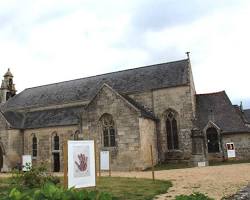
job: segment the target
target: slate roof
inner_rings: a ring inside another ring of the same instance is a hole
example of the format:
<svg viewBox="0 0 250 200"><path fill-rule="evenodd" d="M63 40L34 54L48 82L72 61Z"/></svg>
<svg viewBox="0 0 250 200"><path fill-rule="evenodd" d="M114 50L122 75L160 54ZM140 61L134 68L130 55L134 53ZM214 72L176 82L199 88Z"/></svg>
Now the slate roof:
<svg viewBox="0 0 250 200"><path fill-rule="evenodd" d="M245 109L243 113L245 118L248 123L250 123L250 109Z"/></svg>
<svg viewBox="0 0 250 200"><path fill-rule="evenodd" d="M40 111L30 112L25 115L25 119L23 127L26 129L33 128L37 128L55 126L75 125L79 124L80 122L80 115L82 111L82 107L70 107L66 108L55 109Z"/></svg>
<svg viewBox="0 0 250 200"><path fill-rule="evenodd" d="M159 120L157 118L151 110L145 107L128 96L126 95L122 95L126 100L139 110L141 111L141 116L155 120Z"/></svg>
<svg viewBox="0 0 250 200"><path fill-rule="evenodd" d="M83 107L69 107L67 108L62 108L47 110L30 112L24 113L9 111L4 112L4 116L11 126L11 128L24 129L37 128L54 126L75 125L79 124L80 122L80 114L82 111Z"/></svg>
<svg viewBox="0 0 250 200"><path fill-rule="evenodd" d="M202 131L209 121L210 120L214 122L222 131L222 133L233 133L250 132L250 129L246 127L243 120L240 115L239 115L226 94L225 91L220 92L207 94L202 94L196 95L197 111L197 125Z"/></svg>
<svg viewBox="0 0 250 200"><path fill-rule="evenodd" d="M12 128L22 129L21 128L23 127L24 115L23 113L10 111L7 111L3 113L3 115L5 118L9 123Z"/></svg>
<svg viewBox="0 0 250 200"><path fill-rule="evenodd" d="M188 71L189 59L181 60L172 62L159 64L143 67L121 71L84 78L47 85L26 89L9 100L5 105L5 109L15 109L31 107L38 107L80 101L89 101L96 93L101 86L105 83L109 85L118 92L122 94L127 94L152 90L161 88L185 85L189 83L189 75Z"/></svg>

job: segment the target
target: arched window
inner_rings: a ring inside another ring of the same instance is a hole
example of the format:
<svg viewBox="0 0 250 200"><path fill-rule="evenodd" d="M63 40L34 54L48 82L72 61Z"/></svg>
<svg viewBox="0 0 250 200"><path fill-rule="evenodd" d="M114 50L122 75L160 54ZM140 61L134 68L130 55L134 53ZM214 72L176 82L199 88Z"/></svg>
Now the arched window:
<svg viewBox="0 0 250 200"><path fill-rule="evenodd" d="M9 79L9 87L12 89L13 80L11 79Z"/></svg>
<svg viewBox="0 0 250 200"><path fill-rule="evenodd" d="M54 137L54 150L59 150L60 149L59 145L60 147L59 142L59 136L56 134Z"/></svg>
<svg viewBox="0 0 250 200"><path fill-rule="evenodd" d="M79 136L80 132L79 130L76 130L74 134L74 140L79 140Z"/></svg>
<svg viewBox="0 0 250 200"><path fill-rule="evenodd" d="M37 157L37 137L34 135L32 139L32 155L33 157Z"/></svg>
<svg viewBox="0 0 250 200"><path fill-rule="evenodd" d="M207 134L207 139L208 149L208 153L215 153L220 151L219 148L219 138L217 130L213 127L209 128L208 128L206 132Z"/></svg>
<svg viewBox="0 0 250 200"><path fill-rule="evenodd" d="M167 113L166 118L166 125L167 141L168 149L177 149L179 148L178 139L178 131L176 118L176 114L173 112L171 111Z"/></svg>
<svg viewBox="0 0 250 200"><path fill-rule="evenodd" d="M7 92L6 95L6 99L7 101L10 97L11 99L11 92Z"/></svg>
<svg viewBox="0 0 250 200"><path fill-rule="evenodd" d="M112 115L108 114L104 114L101 118L100 121L101 121L103 137L103 143L104 147L112 147L116 145L115 138L115 130L114 123Z"/></svg>

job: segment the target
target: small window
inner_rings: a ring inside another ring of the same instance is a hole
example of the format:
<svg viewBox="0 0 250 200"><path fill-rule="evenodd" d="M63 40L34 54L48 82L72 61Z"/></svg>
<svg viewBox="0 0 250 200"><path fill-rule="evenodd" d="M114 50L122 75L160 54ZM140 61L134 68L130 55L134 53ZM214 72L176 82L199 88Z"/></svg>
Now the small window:
<svg viewBox="0 0 250 200"><path fill-rule="evenodd" d="M12 96L11 92L7 92L6 95L6 100L7 100L12 97Z"/></svg>
<svg viewBox="0 0 250 200"><path fill-rule="evenodd" d="M116 146L115 135L116 135L115 131L113 118L112 115L108 114L104 114L101 118L100 120L102 125L103 141L104 148L105 147L112 147Z"/></svg>
<svg viewBox="0 0 250 200"><path fill-rule="evenodd" d="M37 157L37 137L34 135L32 139L32 155L33 157Z"/></svg>
<svg viewBox="0 0 250 200"><path fill-rule="evenodd" d="M54 150L59 150L60 148L59 140L59 136L56 134L54 137Z"/></svg>
<svg viewBox="0 0 250 200"><path fill-rule="evenodd" d="M13 80L11 79L9 79L9 85L11 88L13 84Z"/></svg>
<svg viewBox="0 0 250 200"><path fill-rule="evenodd" d="M79 136L80 132L78 129L76 132L75 130L74 136L74 140L79 140Z"/></svg>

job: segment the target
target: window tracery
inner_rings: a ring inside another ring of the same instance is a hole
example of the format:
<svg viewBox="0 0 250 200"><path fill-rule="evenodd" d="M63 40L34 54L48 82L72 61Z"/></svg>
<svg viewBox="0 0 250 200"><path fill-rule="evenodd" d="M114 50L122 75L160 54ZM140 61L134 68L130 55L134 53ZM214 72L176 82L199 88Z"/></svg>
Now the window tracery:
<svg viewBox="0 0 250 200"><path fill-rule="evenodd" d="M172 111L168 111L166 117L166 125L167 141L168 149L173 150L173 149L177 149L179 148L178 133L178 129L177 125L176 114Z"/></svg>
<svg viewBox="0 0 250 200"><path fill-rule="evenodd" d="M37 148L38 150L37 145L37 138L34 134L33 136L32 141L32 155L34 158L37 157Z"/></svg>
<svg viewBox="0 0 250 200"><path fill-rule="evenodd" d="M103 141L103 146L106 147L114 147L116 145L115 138L115 126L112 115L108 114L104 114L100 119L102 127Z"/></svg>

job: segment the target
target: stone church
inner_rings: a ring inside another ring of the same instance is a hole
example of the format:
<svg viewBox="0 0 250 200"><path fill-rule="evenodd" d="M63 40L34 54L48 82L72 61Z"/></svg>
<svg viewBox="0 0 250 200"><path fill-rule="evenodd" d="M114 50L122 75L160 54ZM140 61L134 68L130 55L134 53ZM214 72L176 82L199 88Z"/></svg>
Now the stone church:
<svg viewBox="0 0 250 200"><path fill-rule="evenodd" d="M193 165L202 162L207 164L212 160L227 160L226 143L233 142L236 150L236 159L250 159L250 110L243 110L241 106L233 106L225 91L206 94L196 94L192 73L190 59L187 59L141 67L84 78L25 89L17 95L12 74L9 69L4 76L0 90L0 167L1 171L7 171L14 167L21 162L21 155L32 155L33 164L46 163L52 172L63 171L63 143L68 140L95 139L97 146L97 150L109 150L111 154L111 169L116 170L142 170L151 166L150 153L150 145L152 145L155 164L162 162L187 162Z"/></svg>

